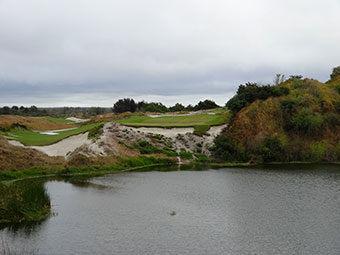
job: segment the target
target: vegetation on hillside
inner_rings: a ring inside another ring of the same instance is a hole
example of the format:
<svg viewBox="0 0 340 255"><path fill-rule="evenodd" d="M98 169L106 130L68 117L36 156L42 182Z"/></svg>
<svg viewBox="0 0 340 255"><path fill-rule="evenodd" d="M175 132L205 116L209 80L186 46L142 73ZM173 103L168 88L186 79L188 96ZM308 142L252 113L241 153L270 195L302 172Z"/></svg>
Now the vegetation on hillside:
<svg viewBox="0 0 340 255"><path fill-rule="evenodd" d="M333 162L340 161L340 78L338 74L339 68L335 68L331 76L333 78L325 84L311 79L303 79L299 76L295 76L276 86L263 86L252 84L241 85L236 95L227 104L234 114L231 123L216 140L211 150L213 155L220 161L282 162L303 161L313 162L320 161Z"/></svg>

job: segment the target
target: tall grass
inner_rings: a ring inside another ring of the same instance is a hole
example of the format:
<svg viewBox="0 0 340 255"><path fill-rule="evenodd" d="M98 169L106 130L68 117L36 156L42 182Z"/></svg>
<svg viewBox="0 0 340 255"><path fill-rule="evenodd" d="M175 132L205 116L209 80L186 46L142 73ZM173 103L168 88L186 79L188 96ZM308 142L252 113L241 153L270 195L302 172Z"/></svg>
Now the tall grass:
<svg viewBox="0 0 340 255"><path fill-rule="evenodd" d="M0 223L13 223L34 221L38 221L43 219L49 215L51 206L50 202L50 198L44 186L44 182L40 180L36 180L32 181L28 181L15 183L7 186L2 184L0 186Z"/></svg>

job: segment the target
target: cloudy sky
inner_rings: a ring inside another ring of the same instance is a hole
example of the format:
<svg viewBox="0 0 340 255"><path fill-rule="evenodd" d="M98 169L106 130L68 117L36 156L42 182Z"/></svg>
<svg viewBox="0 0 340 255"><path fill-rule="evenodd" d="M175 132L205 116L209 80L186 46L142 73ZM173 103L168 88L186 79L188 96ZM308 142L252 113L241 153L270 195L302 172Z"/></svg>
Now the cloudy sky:
<svg viewBox="0 0 340 255"><path fill-rule="evenodd" d="M235 92L239 84L249 81L267 83L272 82L274 74L300 74L306 77L311 77L326 82L333 67L340 65L340 28L340 1L336 0L237 0L90 0L0 0L0 105L75 106L111 106L118 98L131 97L136 100L159 101L169 105L179 102L186 104L209 98L223 105Z"/></svg>

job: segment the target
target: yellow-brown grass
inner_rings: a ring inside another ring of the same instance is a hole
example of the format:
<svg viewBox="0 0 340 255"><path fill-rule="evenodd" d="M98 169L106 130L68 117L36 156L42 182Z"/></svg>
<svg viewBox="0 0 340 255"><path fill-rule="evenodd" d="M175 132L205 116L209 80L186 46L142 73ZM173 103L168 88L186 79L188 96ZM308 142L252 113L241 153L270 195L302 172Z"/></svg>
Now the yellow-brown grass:
<svg viewBox="0 0 340 255"><path fill-rule="evenodd" d="M64 129L69 128L76 127L75 125L61 122L53 122L49 120L37 117L26 117L14 115L0 115L0 126L7 127L9 127L14 124L20 124L26 126L28 129L45 131L50 130Z"/></svg>
<svg viewBox="0 0 340 255"><path fill-rule="evenodd" d="M0 171L16 170L20 170L39 167L44 168L55 169L63 166L65 161L63 157L50 157L45 154L34 149L29 149L11 145L4 137L0 136Z"/></svg>
<svg viewBox="0 0 340 255"><path fill-rule="evenodd" d="M224 132L229 136L235 139L239 145L251 150L258 148L258 147L266 136L277 136L284 140L294 141L303 146L307 146L318 141L327 140L328 146L335 148L340 140L340 127L331 127L325 124L320 135L314 136L302 136L293 132L287 133L284 128L284 123L287 122L281 108L281 102L286 99L300 98L303 103L303 107L319 113L324 116L328 113L336 113L335 102L340 102L340 94L334 89L335 85L340 84L340 76L335 79L325 84L315 80L307 79L303 81L305 86L298 87L294 86L294 81L290 80L279 86L286 86L290 88L290 94L286 96L276 97L271 97L265 100L258 100L244 108L236 115L232 123Z"/></svg>

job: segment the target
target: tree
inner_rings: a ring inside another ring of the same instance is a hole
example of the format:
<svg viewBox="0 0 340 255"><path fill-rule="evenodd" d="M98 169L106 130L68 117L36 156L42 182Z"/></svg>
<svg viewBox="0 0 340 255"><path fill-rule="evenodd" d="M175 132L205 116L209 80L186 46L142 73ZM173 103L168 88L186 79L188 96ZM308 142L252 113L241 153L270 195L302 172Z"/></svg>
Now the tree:
<svg viewBox="0 0 340 255"><path fill-rule="evenodd" d="M175 112L184 111L185 109L185 108L182 104L178 103L175 104L175 105L169 108L169 109L171 112Z"/></svg>
<svg viewBox="0 0 340 255"><path fill-rule="evenodd" d="M206 99L207 100L201 101L194 107L195 112L196 111L199 110L203 110L216 108L219 107L214 101Z"/></svg>
<svg viewBox="0 0 340 255"><path fill-rule="evenodd" d="M274 80L274 85L276 86L284 82L285 80L285 75L280 74L276 74Z"/></svg>
<svg viewBox="0 0 340 255"><path fill-rule="evenodd" d="M340 75L340 66L336 67L334 67L331 76L330 74L331 79L335 78L336 76Z"/></svg>
<svg viewBox="0 0 340 255"><path fill-rule="evenodd" d="M296 80L300 80L304 77L301 75L290 75L290 79Z"/></svg>
<svg viewBox="0 0 340 255"><path fill-rule="evenodd" d="M137 106L134 100L129 98L119 99L113 106L113 109L112 109L114 113L132 112L135 112L137 107Z"/></svg>

